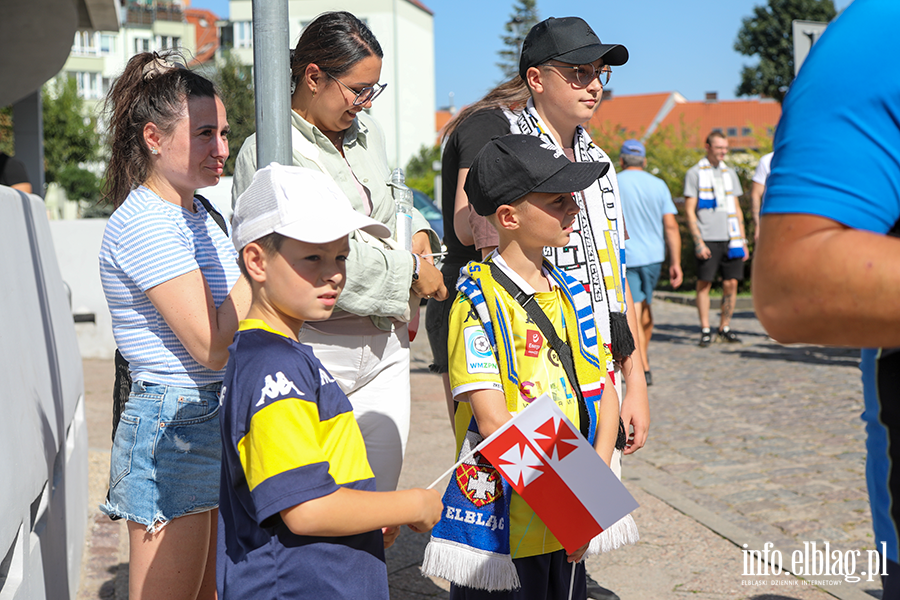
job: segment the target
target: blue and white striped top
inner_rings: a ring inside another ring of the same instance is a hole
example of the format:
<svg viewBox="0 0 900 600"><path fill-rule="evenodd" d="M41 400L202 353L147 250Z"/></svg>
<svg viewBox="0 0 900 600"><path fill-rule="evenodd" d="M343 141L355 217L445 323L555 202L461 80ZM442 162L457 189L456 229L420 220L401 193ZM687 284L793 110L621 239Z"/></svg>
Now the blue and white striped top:
<svg viewBox="0 0 900 600"><path fill-rule="evenodd" d="M115 210L106 227L99 255L101 281L111 315L114 337L121 353L129 362L133 380L185 387L199 387L223 380L224 370L214 371L199 364L192 358L144 293L153 287L199 268L211 290L216 307L220 306L240 276L235 250L230 239L196 199L194 213L162 199L146 187L141 186L129 194L124 203Z"/></svg>

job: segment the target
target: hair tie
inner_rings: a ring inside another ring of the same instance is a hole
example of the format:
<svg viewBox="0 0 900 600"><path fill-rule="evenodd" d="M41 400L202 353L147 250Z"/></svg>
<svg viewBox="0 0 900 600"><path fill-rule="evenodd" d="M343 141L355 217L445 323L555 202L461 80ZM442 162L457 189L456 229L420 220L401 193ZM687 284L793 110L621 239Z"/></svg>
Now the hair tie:
<svg viewBox="0 0 900 600"><path fill-rule="evenodd" d="M177 68L176 66L162 58L158 56L146 64L143 69L142 74L144 81L152 80L155 77L166 73Z"/></svg>

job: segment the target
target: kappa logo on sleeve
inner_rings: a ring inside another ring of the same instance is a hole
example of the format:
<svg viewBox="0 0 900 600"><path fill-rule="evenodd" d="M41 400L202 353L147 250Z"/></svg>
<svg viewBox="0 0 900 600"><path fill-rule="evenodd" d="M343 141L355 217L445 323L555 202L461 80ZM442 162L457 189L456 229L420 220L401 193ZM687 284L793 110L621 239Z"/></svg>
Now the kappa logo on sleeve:
<svg viewBox="0 0 900 600"><path fill-rule="evenodd" d="M266 398L274 399L280 396L287 395L291 390L295 391L298 396L304 396L304 393L299 390L294 383L285 376L282 371L276 373L274 380L271 374L265 376L265 384L261 391L261 396L255 406L260 406L264 404Z"/></svg>
<svg viewBox="0 0 900 600"><path fill-rule="evenodd" d="M466 356L466 366L468 374L483 373L498 373L499 371L490 343L482 326L472 326L464 329L464 336Z"/></svg>
<svg viewBox="0 0 900 600"><path fill-rule="evenodd" d="M324 386L324 385L335 382L335 379L328 372L321 368L319 369L320 377L320 384Z"/></svg>

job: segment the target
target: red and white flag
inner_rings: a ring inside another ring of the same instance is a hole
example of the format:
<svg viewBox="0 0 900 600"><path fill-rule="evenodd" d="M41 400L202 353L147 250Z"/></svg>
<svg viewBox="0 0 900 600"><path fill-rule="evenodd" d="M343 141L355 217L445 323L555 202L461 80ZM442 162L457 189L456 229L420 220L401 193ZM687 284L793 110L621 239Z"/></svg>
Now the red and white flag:
<svg viewBox="0 0 900 600"><path fill-rule="evenodd" d="M587 441L571 423L548 395L544 394L477 446L476 450L484 456L537 514L568 552L573 552L639 506L624 486Z"/></svg>

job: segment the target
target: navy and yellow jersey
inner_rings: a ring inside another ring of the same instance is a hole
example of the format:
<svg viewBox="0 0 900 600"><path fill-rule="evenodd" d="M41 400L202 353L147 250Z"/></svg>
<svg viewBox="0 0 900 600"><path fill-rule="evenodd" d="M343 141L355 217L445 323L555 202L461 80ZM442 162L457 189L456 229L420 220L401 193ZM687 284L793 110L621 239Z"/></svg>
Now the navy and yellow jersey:
<svg viewBox="0 0 900 600"><path fill-rule="evenodd" d="M223 384L220 413L223 443L217 564L218 598L341 598L346 597L389 598L381 530L345 537L315 537L294 535L278 514L283 510L334 493L339 487L375 491L375 480L367 459L364 443L349 400L309 347L273 330L260 320L244 320L234 338Z"/></svg>

